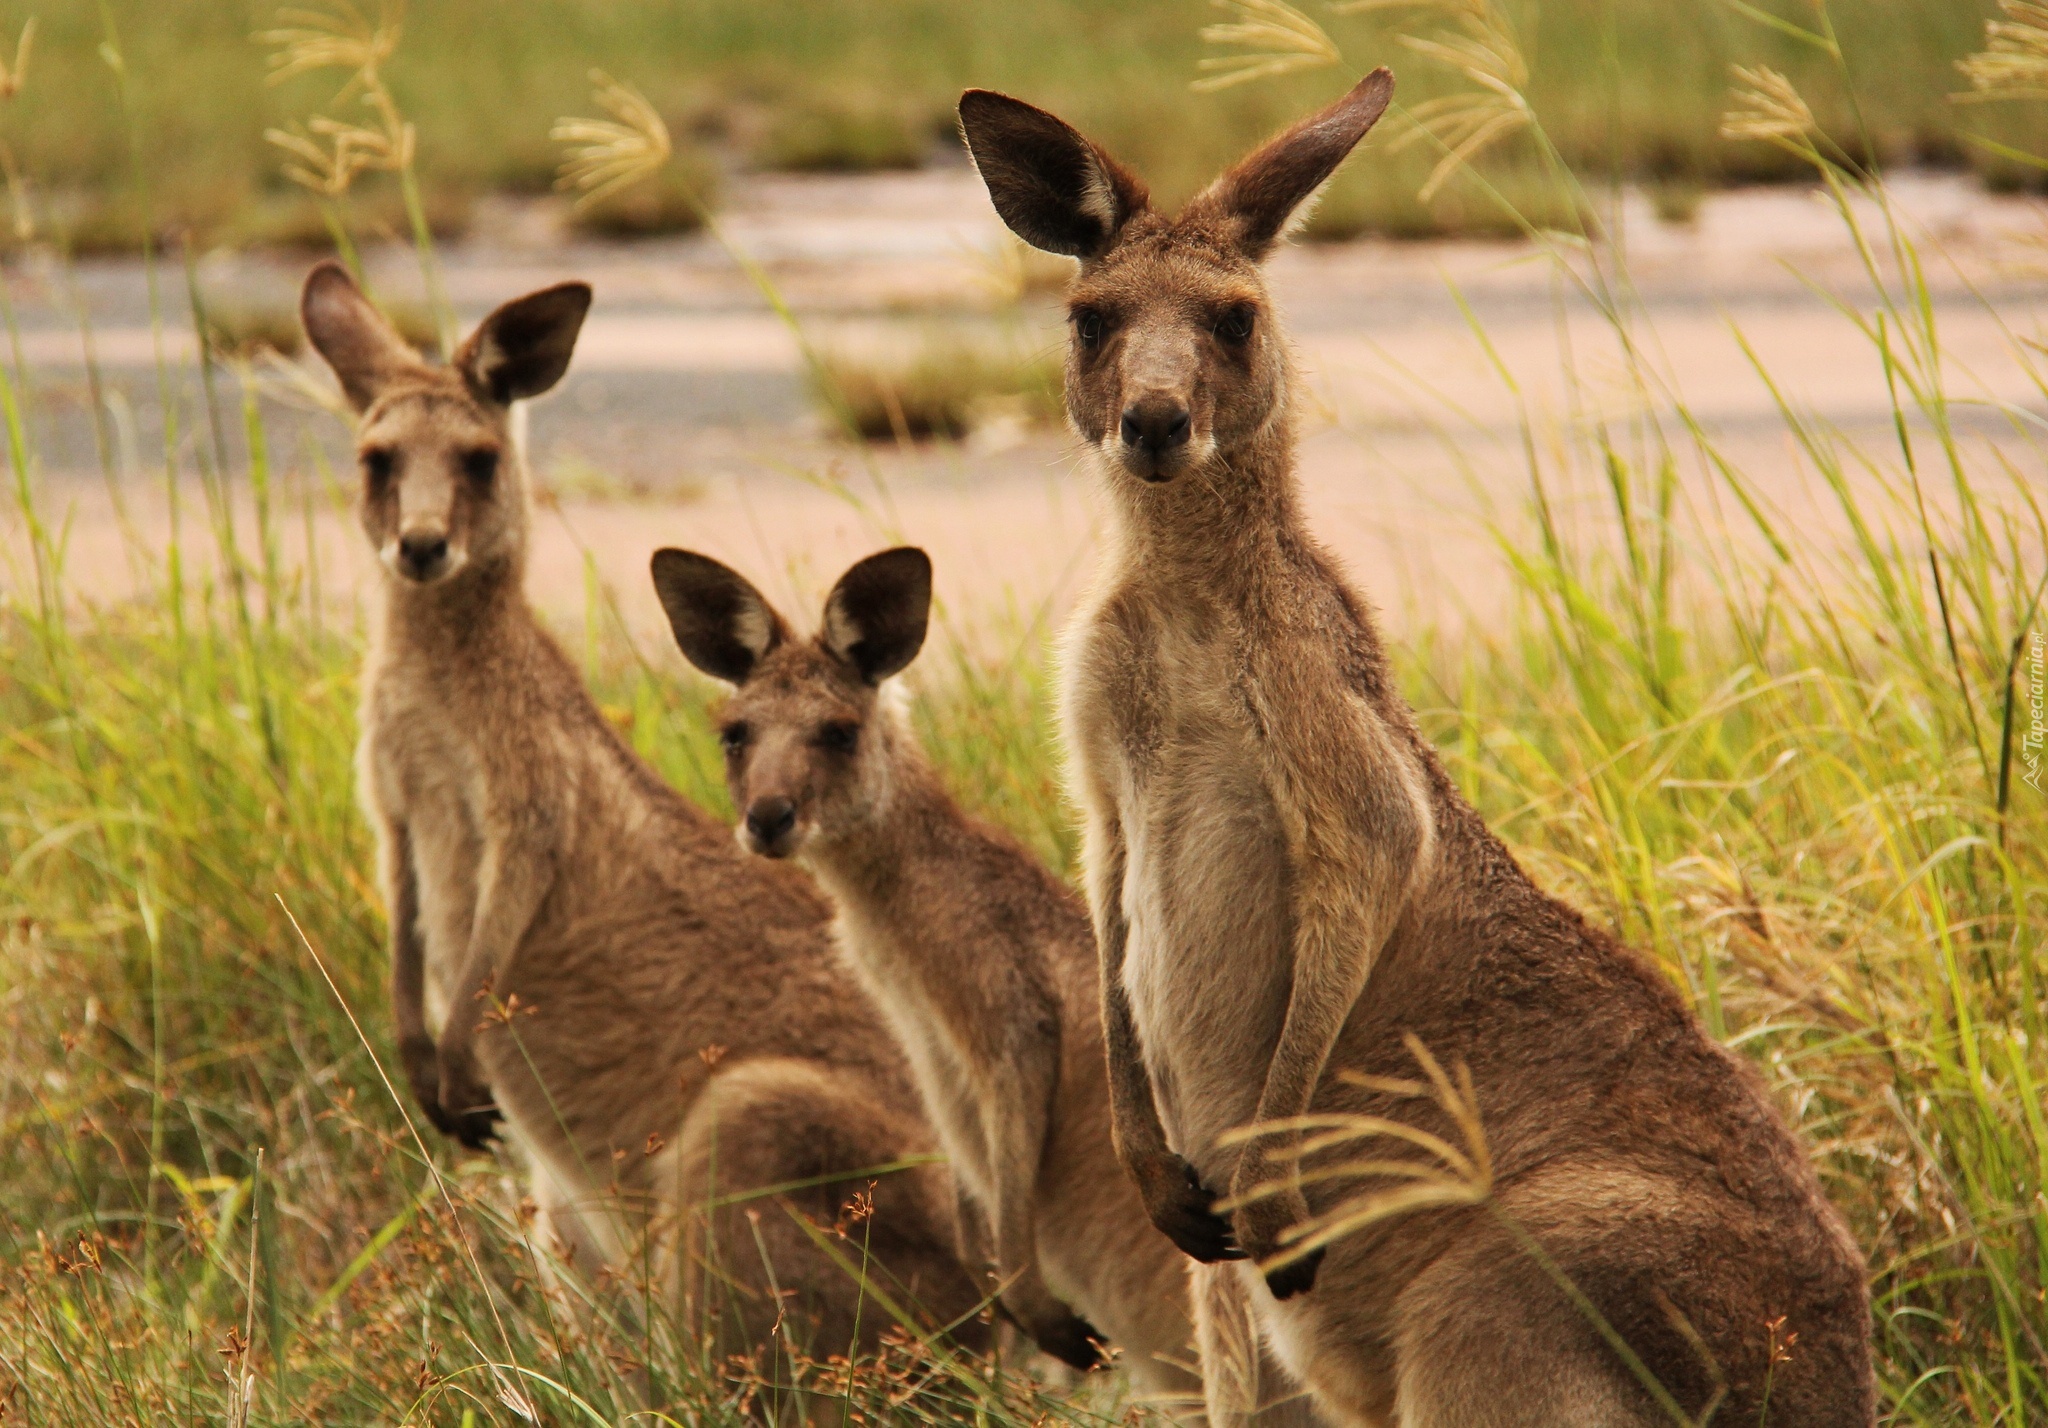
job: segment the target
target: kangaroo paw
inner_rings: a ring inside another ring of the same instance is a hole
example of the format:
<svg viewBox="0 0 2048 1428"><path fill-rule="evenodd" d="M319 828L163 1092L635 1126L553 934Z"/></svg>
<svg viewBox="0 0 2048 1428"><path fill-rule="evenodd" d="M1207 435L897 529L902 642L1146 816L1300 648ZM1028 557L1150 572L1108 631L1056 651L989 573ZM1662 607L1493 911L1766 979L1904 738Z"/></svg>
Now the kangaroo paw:
<svg viewBox="0 0 2048 1428"><path fill-rule="evenodd" d="M1154 1178L1145 1199L1152 1221L1183 1253L1200 1262L1213 1263L1247 1257L1239 1246L1229 1219L1213 1210L1217 1195L1201 1183L1193 1168L1177 1156L1171 1158Z"/></svg>

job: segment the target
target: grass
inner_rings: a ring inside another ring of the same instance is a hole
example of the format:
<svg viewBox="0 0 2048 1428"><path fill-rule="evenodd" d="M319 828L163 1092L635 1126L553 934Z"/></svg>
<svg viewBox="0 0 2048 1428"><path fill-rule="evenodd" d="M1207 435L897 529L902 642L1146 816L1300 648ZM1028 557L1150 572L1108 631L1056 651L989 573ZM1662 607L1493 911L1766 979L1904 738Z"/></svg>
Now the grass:
<svg viewBox="0 0 2048 1428"><path fill-rule="evenodd" d="M1529 224L1541 229L1574 230L1591 219L1584 207L1559 189L1541 170L1525 165L1489 169L1487 185L1456 183L1426 201L1418 195L1431 165L1405 157L1389 166L1399 178L1392 178L1385 169L1350 167L1333 181L1304 226L1302 235L1311 242L1345 241L1367 235L1412 240L1452 237L1522 239Z"/></svg>
<svg viewBox="0 0 2048 1428"><path fill-rule="evenodd" d="M851 1421L1103 1424L1119 1413L1113 1389L1071 1400L904 1345L876 1365L726 1364L681 1325L541 1274L523 1242L518 1189L498 1165L416 1142L384 1081L381 924L349 768L361 627L323 596L318 568L283 558L290 526L337 495L322 471L233 458L213 431L237 418L232 383L220 373L217 411L185 406L162 469L201 490L168 547L129 550L146 594L99 606L36 479L35 413L16 369L0 373L17 564L0 594L0 1408L26 1424L623 1422L652 1396L705 1423L739 1422L751 1400L781 1414L793 1376ZM1879 347L1896 382L1896 441L1864 449L1785 406L1782 432L1838 503L1851 542L1825 546L1782 519L1637 347L1642 410L1609 426L1524 424L1534 541L1502 540L1516 598L1491 627L1421 636L1401 654L1401 675L1456 779L1540 878L1655 959L1718 1035L1753 1059L1802 1130L1871 1261L1881 1382L1890 1423L1995 1428L2048 1421L2048 959L2043 956L2048 836L2036 711L2047 523L2029 474L1960 432L1915 251L1901 232L1865 230L1874 295L1847 297L1844 319ZM955 790L1071 873L1075 846L1053 777L1042 630L927 671L917 718ZM683 793L725 812L705 685L663 677L620 641L600 604L575 648L609 714ZM1617 256L1561 242L1559 274L1618 324L1632 313ZM1778 151L1845 195L1860 185L1852 160L1797 136ZM1603 523L1574 537L1556 513L1562 492L1605 491ZM1712 494L1739 516L1740 532L1690 521L1688 496ZM2010 356L2048 400L2036 349L2016 340ZM2014 441L2041 455L2029 413L2008 410ZM1569 218L1591 204L1570 184L1553 206Z"/></svg>
<svg viewBox="0 0 2048 1428"><path fill-rule="evenodd" d="M933 0L796 0L768 7L745 0L532 0L510 7L480 0L415 5L387 75L422 137L422 179L429 192L545 191L558 161L548 126L585 103L583 69L594 64L641 86L677 132L726 148L729 162L833 168L912 164L948 145L947 117L959 89L970 82L1010 89L1064 113L1139 167L1167 198L1183 196L1219 164L1333 90L1333 77L1313 74L1206 98L1186 87L1202 55L1197 0L1048 0L969 6ZM2048 148L2040 115L2010 106L1956 107L1945 96L1964 86L1952 65L1977 46L1993 0L1844 0L1834 12L1864 111L1860 125L1832 66L1808 46L1718 0L1551 0L1516 7L1531 65L1528 96L1561 150L1581 170L1705 184L1803 173L1771 147L1718 137L1730 63L1770 63L1800 83L1835 138L1887 160L1970 164L2005 186L2033 186L2039 171L1969 141L1973 133L2034 153ZM169 6L135 0L17 0L0 7L0 33L10 36L31 13L40 26L25 88L0 119L0 133L28 172L63 175L98 221L78 226L82 242L134 244L130 148L148 173L149 209L165 226L232 243L264 236L253 216L282 192L264 131L330 102L336 85L316 74L267 89L256 33L275 22L272 0ZM1352 57L1397 65L1405 104L1443 92L1434 67L1399 47L1385 15L1340 16L1311 5ZM1412 183L1369 157L1346 180L1355 210L1387 213L1388 232L1413 230ZM118 77L99 54L111 26L126 67ZM1800 22L1804 0L1768 0L1765 11ZM1474 223L1498 226L1484 206L1468 205ZM124 119L116 81L125 85L132 118Z"/></svg>
<svg viewBox="0 0 2048 1428"><path fill-rule="evenodd" d="M706 213L716 202L720 174L697 153L683 155L653 179L634 184L570 211L570 225L575 232L601 238L628 239L695 232L704 225Z"/></svg>
<svg viewBox="0 0 2048 1428"><path fill-rule="evenodd" d="M848 433L869 441L963 438L989 422L1008 419L1048 426L1063 419L1061 364L1057 353L1020 354L1012 344L970 339L958 334L929 333L910 351L880 355L825 351L810 373L814 401Z"/></svg>
<svg viewBox="0 0 2048 1428"><path fill-rule="evenodd" d="M951 138L935 120L944 112L927 104L909 110L870 94L851 97L799 94L778 102L751 157L762 168L798 172L870 172L921 168L939 143Z"/></svg>

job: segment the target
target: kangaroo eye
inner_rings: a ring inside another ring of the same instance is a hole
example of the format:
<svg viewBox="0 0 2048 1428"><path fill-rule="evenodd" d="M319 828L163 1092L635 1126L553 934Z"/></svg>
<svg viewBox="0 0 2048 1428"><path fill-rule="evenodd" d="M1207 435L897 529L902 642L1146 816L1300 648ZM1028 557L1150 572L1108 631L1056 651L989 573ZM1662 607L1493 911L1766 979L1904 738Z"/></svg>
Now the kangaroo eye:
<svg viewBox="0 0 2048 1428"><path fill-rule="evenodd" d="M1072 318L1077 338L1083 348L1092 350L1100 345L1106 324L1101 314L1091 309L1081 309Z"/></svg>
<svg viewBox="0 0 2048 1428"><path fill-rule="evenodd" d="M389 448L376 447L364 450L361 454L362 467L369 482L373 487L380 488L387 484L394 473L396 465L396 454Z"/></svg>
<svg viewBox="0 0 2048 1428"><path fill-rule="evenodd" d="M845 721L834 721L825 724L820 728L817 738L819 745L829 751L842 754L851 754L858 745L859 725Z"/></svg>
<svg viewBox="0 0 2048 1428"><path fill-rule="evenodd" d="M720 743L727 754L736 754L745 749L750 737L749 727L743 722L734 722L723 727L720 732Z"/></svg>
<svg viewBox="0 0 2048 1428"><path fill-rule="evenodd" d="M1255 310L1246 304L1228 309L1217 321L1213 329L1217 337L1232 345L1241 345L1249 340L1253 332L1255 317Z"/></svg>
<svg viewBox="0 0 2048 1428"><path fill-rule="evenodd" d="M493 448L479 448L465 453L462 462L465 474L479 486L489 486L494 479L498 469L499 453Z"/></svg>

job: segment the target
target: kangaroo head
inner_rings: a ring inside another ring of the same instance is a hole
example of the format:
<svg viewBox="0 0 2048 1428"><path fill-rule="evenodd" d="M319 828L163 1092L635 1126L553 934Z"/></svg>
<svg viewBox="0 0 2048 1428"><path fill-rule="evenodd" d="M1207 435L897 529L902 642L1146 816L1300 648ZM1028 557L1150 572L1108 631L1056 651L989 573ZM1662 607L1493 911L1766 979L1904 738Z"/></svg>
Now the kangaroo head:
<svg viewBox="0 0 2048 1428"><path fill-rule="evenodd" d="M430 366L397 334L340 263L329 260L315 266L304 284L300 314L310 341L339 378L345 396L358 415L357 450L362 480L361 521L387 572L423 586L517 559L523 545L526 517L523 483L507 426L510 403L550 390L565 372L592 296L588 284L566 283L511 301L488 316L458 349L448 367Z"/></svg>
<svg viewBox="0 0 2048 1428"><path fill-rule="evenodd" d="M1378 119L1392 97L1393 77L1383 68L1366 77L1341 100L1268 142L1217 179L1173 218L1151 210L1145 186L1093 143L1052 114L996 92L969 90L958 107L964 137L1000 216L1021 239L1039 248L1082 260L1068 295L1070 330L1065 389L1069 415L1078 432L1102 453L1107 469L1143 483L1162 483L1193 469L1229 470L1233 453L1285 414L1287 359L1258 266L1303 207Z"/></svg>
<svg viewBox="0 0 2048 1428"><path fill-rule="evenodd" d="M859 830L886 804L905 731L888 715L879 686L914 660L927 635L932 567L923 550L904 546L868 557L844 572L825 602L821 629L802 641L751 583L714 559L667 548L652 557L653 582L681 650L697 669L737 686L721 712L721 739L742 845L752 852L778 858L796 854L813 840L835 841Z"/></svg>

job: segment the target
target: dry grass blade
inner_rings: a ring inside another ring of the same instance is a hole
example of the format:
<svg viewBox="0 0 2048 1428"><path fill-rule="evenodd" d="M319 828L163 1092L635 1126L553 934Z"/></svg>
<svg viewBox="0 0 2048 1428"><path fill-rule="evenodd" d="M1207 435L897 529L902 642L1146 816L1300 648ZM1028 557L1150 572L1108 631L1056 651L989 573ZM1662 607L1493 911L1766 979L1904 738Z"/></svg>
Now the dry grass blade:
<svg viewBox="0 0 2048 1428"><path fill-rule="evenodd" d="M1413 8L1438 16L1441 25L1434 32L1401 36L1404 47L1467 78L1478 91L1442 97L1413 107L1405 116L1408 127L1393 143L1395 152L1428 141L1442 154L1418 194L1425 203L1433 199L1456 172L1476 162L1487 150L1535 123L1524 93L1530 73L1513 21L1495 0L1352 0L1332 7L1340 14Z"/></svg>
<svg viewBox="0 0 2048 1428"><path fill-rule="evenodd" d="M1508 100L1488 95L1451 96L1427 102L1410 112L1411 128L1395 142L1401 148L1428 137L1445 151L1418 192L1423 203L1432 200L1455 173L1476 161L1489 147L1531 124L1530 113L1518 94Z"/></svg>
<svg viewBox="0 0 2048 1428"><path fill-rule="evenodd" d="M583 210L663 169L674 153L670 134L658 111L636 88L593 69L594 102L613 117L609 120L573 117L560 118L550 131L551 140L569 147L557 174L556 189L577 192L576 207Z"/></svg>
<svg viewBox="0 0 2048 1428"><path fill-rule="evenodd" d="M0 100L10 100L19 93L24 82L36 27L35 17L30 17L25 23L19 36L13 61L11 65L0 57Z"/></svg>
<svg viewBox="0 0 2048 1428"><path fill-rule="evenodd" d="M1201 39L1211 44L1242 47L1247 53L1206 58L1197 65L1207 76L1194 82L1193 89L1206 92L1301 70L1333 66L1342 58L1336 44L1316 22L1283 0L1211 0L1216 6L1235 13L1236 20L1203 27Z"/></svg>
<svg viewBox="0 0 2048 1428"><path fill-rule="evenodd" d="M1955 96L1963 101L2001 99L2048 99L2048 5L2022 0L2001 0L2000 9L2005 19L1986 21L1986 49L1957 62L1957 67L1969 80L1975 93Z"/></svg>
<svg viewBox="0 0 2048 1428"><path fill-rule="evenodd" d="M1329 7L1332 13L1343 15L1404 10L1439 13L1455 19L1483 19L1490 6L1490 0L1335 0Z"/></svg>
<svg viewBox="0 0 2048 1428"><path fill-rule="evenodd" d="M1737 84L1731 94L1736 106L1725 113L1719 132L1723 138L1789 144L1810 134L1816 129L1815 116L1786 75L1766 66L1751 68L1736 65L1732 70Z"/></svg>
<svg viewBox="0 0 2048 1428"><path fill-rule="evenodd" d="M1453 1076L1416 1036L1408 1033L1403 1041L1424 1073L1427 1084L1339 1073L1347 1084L1405 1098L1430 1100L1450 1122L1463 1146L1403 1121L1369 1114L1323 1113L1236 1129L1221 1138L1224 1144L1241 1143L1286 1130L1303 1134L1298 1146L1275 1156L1297 1160L1346 1146L1397 1140L1421 1150L1430 1160L1390 1159L1370 1154L1315 1167L1299 1176L1303 1183L1404 1180L1409 1183L1356 1195L1284 1232L1287 1248L1262 1266L1269 1272L1379 1222L1427 1208L1479 1205L1491 1199L1494 1168L1469 1069L1461 1063ZM1289 1183L1277 1180L1219 1205L1223 1210L1286 1192Z"/></svg>

